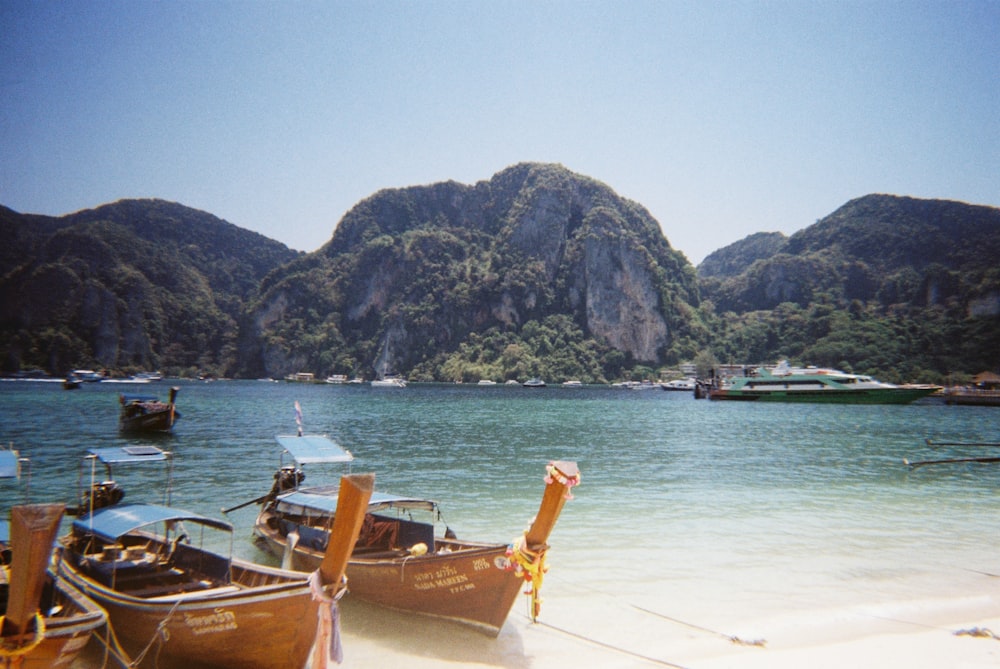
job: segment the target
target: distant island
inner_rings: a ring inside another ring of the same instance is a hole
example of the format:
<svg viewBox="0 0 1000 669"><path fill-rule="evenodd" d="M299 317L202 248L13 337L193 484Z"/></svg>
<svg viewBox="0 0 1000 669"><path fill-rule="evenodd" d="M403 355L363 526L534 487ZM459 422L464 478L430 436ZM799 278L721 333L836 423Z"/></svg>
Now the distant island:
<svg viewBox="0 0 1000 669"><path fill-rule="evenodd" d="M642 205L618 196L608 185L553 164L522 163L470 186L453 182L378 191L349 210L323 248L305 254L198 210L160 200L124 200L57 218L17 213L1 206L0 341L3 374L39 369L56 376L74 368L106 369L122 375L155 368L171 376L278 378L297 373L370 378L399 375L411 380L475 382L540 379L589 383L649 379L730 362L761 364L783 359L874 375L892 382L959 383L983 371L1000 371L1000 208L880 194L859 197L794 235L760 232L710 254L697 269L666 238L673 221L656 221Z"/></svg>

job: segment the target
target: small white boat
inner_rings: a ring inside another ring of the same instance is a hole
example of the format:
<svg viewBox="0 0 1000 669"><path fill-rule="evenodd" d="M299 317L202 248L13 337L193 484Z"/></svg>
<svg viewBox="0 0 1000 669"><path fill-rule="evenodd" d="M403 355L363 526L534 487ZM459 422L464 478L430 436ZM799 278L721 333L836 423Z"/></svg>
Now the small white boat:
<svg viewBox="0 0 1000 669"><path fill-rule="evenodd" d="M371 383L371 387L394 388L405 388L407 384L405 380L399 377L385 377L387 378L372 380Z"/></svg>
<svg viewBox="0 0 1000 669"><path fill-rule="evenodd" d="M664 390L671 391L682 391L693 392L696 385L696 380L690 377L683 379L675 379L665 383L661 384L661 386Z"/></svg>

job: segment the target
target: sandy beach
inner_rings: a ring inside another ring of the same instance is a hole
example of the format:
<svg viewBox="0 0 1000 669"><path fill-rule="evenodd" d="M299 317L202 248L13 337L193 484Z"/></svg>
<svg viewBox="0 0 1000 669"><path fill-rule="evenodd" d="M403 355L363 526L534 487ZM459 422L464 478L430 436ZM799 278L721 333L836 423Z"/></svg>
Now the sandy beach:
<svg viewBox="0 0 1000 669"><path fill-rule="evenodd" d="M838 611L786 613L722 631L658 614L654 609L619 603L594 605L593 594L548 593L539 622L531 623L521 602L517 602L501 634L495 640L454 624L422 621L356 603L344 605L345 668L366 669L400 664L410 669L438 667L500 667L506 669L558 669L577 666L623 669L634 667L678 667L688 669L770 669L879 668L883 667L984 669L1000 667L1000 579L990 579L992 590L947 601L916 601L901 605L850 607ZM891 609L909 616L905 619L879 615Z"/></svg>

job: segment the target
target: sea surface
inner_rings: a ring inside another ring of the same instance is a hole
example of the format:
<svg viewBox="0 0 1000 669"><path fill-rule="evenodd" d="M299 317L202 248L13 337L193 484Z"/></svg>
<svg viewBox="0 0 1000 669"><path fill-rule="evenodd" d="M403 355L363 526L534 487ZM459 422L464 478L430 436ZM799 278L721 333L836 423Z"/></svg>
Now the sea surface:
<svg viewBox="0 0 1000 669"><path fill-rule="evenodd" d="M404 389L262 381L165 381L144 385L94 383L69 392L56 383L0 381L0 441L30 459L30 471L17 483L0 480L0 509L22 500L74 502L92 474L86 448L150 442L172 453L171 504L213 516L266 493L281 462L274 436L296 432L294 402L301 404L304 432L328 434L354 453L353 472L375 472L377 489L437 499L447 524L461 538L510 541L525 530L540 502L546 465L550 460L576 460L583 475L552 534L540 621L532 625L523 602L517 602L502 633L496 640L453 624L404 616L345 598L343 611L345 666L376 667L402 661L410 667L440 666L557 667L579 655L607 666L693 666L735 642L754 651L765 644L835 640L863 628L897 631L996 614L1000 585L1000 464L951 464L909 468L903 461L1000 455L1000 448L930 447L931 442L1000 442L1000 408L947 406L932 399L905 406L786 405L695 400L689 392L633 391L601 387L527 389L517 386L413 384ZM177 384L180 418L171 436L124 438L117 430L119 392L165 395ZM167 468L153 466L114 472L131 501L164 501ZM250 540L256 504L229 513L236 528L232 549L241 557L268 562ZM340 472L307 467L307 483L337 480ZM101 666L93 657L79 666Z"/></svg>

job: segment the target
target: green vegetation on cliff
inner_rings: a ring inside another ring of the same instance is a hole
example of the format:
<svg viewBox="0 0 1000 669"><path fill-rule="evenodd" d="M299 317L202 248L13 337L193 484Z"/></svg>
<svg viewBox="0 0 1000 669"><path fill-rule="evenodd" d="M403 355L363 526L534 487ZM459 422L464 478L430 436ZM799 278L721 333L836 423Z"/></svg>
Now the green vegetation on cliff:
<svg viewBox="0 0 1000 669"><path fill-rule="evenodd" d="M37 366L57 375L77 366L126 371L157 368L169 373L275 378L296 371L371 376L396 373L420 380L503 381L538 376L552 382L573 378L586 382L645 377L682 361L766 363L781 359L871 373L888 380L946 382L1000 365L1000 208L874 194L859 198L792 236L761 232L708 256L698 271L668 243L659 225L641 205L617 196L608 186L555 165L527 163L513 166L473 186L451 182L377 192L347 213L324 248L305 255L202 212L159 200L127 200L58 218L25 215L0 207L0 359L4 373Z"/></svg>
<svg viewBox="0 0 1000 669"><path fill-rule="evenodd" d="M782 358L876 374L888 380L947 382L950 374L966 375L1000 366L1000 271L995 260L1000 256L1000 209L946 201L872 195L849 202L829 216L794 235L737 274L705 277L702 282L706 320L715 332L712 350L720 361L769 362Z"/></svg>

